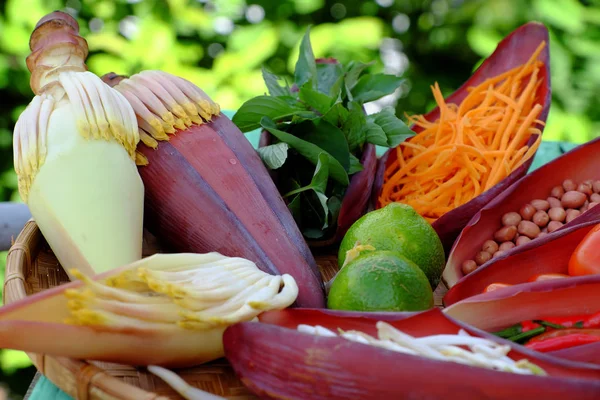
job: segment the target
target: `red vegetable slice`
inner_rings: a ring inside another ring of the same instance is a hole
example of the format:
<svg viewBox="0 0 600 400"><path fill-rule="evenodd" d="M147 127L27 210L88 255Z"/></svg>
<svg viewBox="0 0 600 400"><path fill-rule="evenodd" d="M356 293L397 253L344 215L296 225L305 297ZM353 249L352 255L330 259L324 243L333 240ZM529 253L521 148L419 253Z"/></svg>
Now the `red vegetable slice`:
<svg viewBox="0 0 600 400"><path fill-rule="evenodd" d="M582 182L588 179L596 179L600 178L600 146L600 137L572 150L525 176L482 208L469 222L459 236L450 253L442 278L447 287L453 287L464 275L461 268L463 262L473 258L480 249L485 240L493 237L494 233L501 227L501 216L508 212L518 211L522 206L537 198L546 199L553 187L559 185L566 179L572 179L577 182ZM574 220L564 225L560 230L600 218L600 207L593 207ZM520 246L507 251L508 254L518 252Z"/></svg>
<svg viewBox="0 0 600 400"><path fill-rule="evenodd" d="M547 28L542 24L534 22L530 22L518 28L500 42L493 54L483 62L477 70L463 85L447 98L445 102L458 104L468 95L468 88L525 63L542 41L549 43ZM501 182L467 203L447 213L433 223L433 225L441 239L447 254L463 228L480 209L507 188L527 173L533 159L533 157L515 170ZM542 72L544 83L537 92L537 99L544 107L538 119L545 121L549 111L551 100L550 67L549 46L546 46L537 58L545 63ZM386 167L396 160L396 152L388 150L379 161L372 200L377 208L377 200L383 184L383 175ZM437 107L424 117L428 120L436 120L440 115ZM534 141L536 136L532 136L527 144L531 145ZM421 131L416 127L412 127L415 132Z"/></svg>
<svg viewBox="0 0 600 400"><path fill-rule="evenodd" d="M569 261L568 270L569 274L573 276L578 276L596 274L600 274L600 223L590 231L577 247L573 253Z"/></svg>
<svg viewBox="0 0 600 400"><path fill-rule="evenodd" d="M519 322L547 317L573 316L595 312L600 309L600 275L577 277L566 279L559 279L520 284L467 298L443 310L449 316L483 330L490 331L498 331Z"/></svg>
<svg viewBox="0 0 600 400"><path fill-rule="evenodd" d="M342 311L333 316L325 311L293 309L269 314L266 323L241 323L228 328L224 336L225 355L244 384L262 398L315 399L357 398L364 399L399 398L446 398L450 392L456 398L514 399L514 392L525 398L542 397L549 399L560 399L573 396L579 399L594 399L600 389L600 366L563 360L531 351L515 344L509 344L513 350L508 356L515 359L525 358L546 370L550 377L528 376L495 371L399 353L339 338L319 337L286 328L298 324L318 324L345 329L354 329L357 318L368 324L369 312L362 316L344 317ZM388 323L412 335L419 336L448 333L454 334L464 326L446 317L436 309ZM478 336L477 331L466 327L470 334ZM378 319L375 315L371 322L373 329ZM284 326L275 326L270 323L280 323Z"/></svg>
<svg viewBox="0 0 600 400"><path fill-rule="evenodd" d="M574 250L587 233L600 221L591 221L551 233L535 241L530 242L493 259L462 279L447 292L443 299L444 306L449 306L467 298L482 293L488 285L499 282L517 285L523 288L535 287L550 282L549 280L538 282L525 283L534 275L555 273L566 274L569 260ZM575 278L556 279L555 281L570 281ZM494 292L502 292L509 289L502 289Z"/></svg>

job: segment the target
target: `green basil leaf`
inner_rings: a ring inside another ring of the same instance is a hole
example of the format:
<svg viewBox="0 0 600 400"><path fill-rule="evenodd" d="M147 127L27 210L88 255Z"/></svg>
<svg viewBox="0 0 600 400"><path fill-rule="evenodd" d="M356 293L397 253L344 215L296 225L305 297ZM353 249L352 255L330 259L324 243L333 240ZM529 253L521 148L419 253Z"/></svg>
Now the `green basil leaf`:
<svg viewBox="0 0 600 400"><path fill-rule="evenodd" d="M322 115L328 112L332 105L334 101L334 99L325 94L313 89L310 82L308 82L299 88L299 97L306 105L315 110Z"/></svg>
<svg viewBox="0 0 600 400"><path fill-rule="evenodd" d="M247 101L241 106L233 117L232 122L243 132L248 132L260 127L261 118L265 116L272 120L281 121L286 121L290 119L295 115L307 112L306 108L297 102L294 106L289 100L280 97L262 96L257 96Z"/></svg>
<svg viewBox="0 0 600 400"><path fill-rule="evenodd" d="M281 142L276 144L271 145L259 148L257 150L262 160L267 167L271 169L277 169L281 167L285 162L287 158L287 153L290 146L286 143Z"/></svg>
<svg viewBox="0 0 600 400"><path fill-rule="evenodd" d="M348 105L349 113L342 127L343 131L345 134L350 151L354 152L364 144L365 140L365 132L364 127L366 124L366 116L360 104L351 101Z"/></svg>
<svg viewBox="0 0 600 400"><path fill-rule="evenodd" d="M388 139L385 133L381 127L372 121L368 120L364 127L365 131L366 142L381 146L388 146Z"/></svg>
<svg viewBox="0 0 600 400"><path fill-rule="evenodd" d="M317 65L317 83L318 91L327 95L332 98L337 99L340 97L342 85L344 81L344 74L343 67L338 63L321 63Z"/></svg>
<svg viewBox="0 0 600 400"><path fill-rule="evenodd" d="M283 87L279 83L280 78L276 75L269 71L264 67L262 69L262 74L264 81L271 96L290 96L290 90L288 86Z"/></svg>
<svg viewBox="0 0 600 400"><path fill-rule="evenodd" d="M391 107L387 107L379 112L368 117L368 121L370 121L381 127L387 138L387 145L384 145L392 148L397 146L406 139L415 135L415 134L403 121L396 117L395 110Z"/></svg>
<svg viewBox="0 0 600 400"><path fill-rule="evenodd" d="M392 93L400 86L402 79L394 75L378 74L369 74L361 77L351 91L354 101L362 103L373 101Z"/></svg>
<svg viewBox="0 0 600 400"><path fill-rule="evenodd" d="M328 224L328 209L327 202L328 198L325 194L329 177L329 160L328 156L324 151L318 155L318 160L313 177L309 185L293 190L285 194L283 197L287 197L311 190L314 191L319 203L321 212L317 212L317 215L323 215L322 222L323 224L321 229L327 228Z"/></svg>
<svg viewBox="0 0 600 400"><path fill-rule="evenodd" d="M292 133L297 133L296 136L316 145L323 150L334 157L342 166L347 171L349 167L349 158L350 152L346 138L343 132L337 127L326 121L320 120L314 120L294 126Z"/></svg>
<svg viewBox="0 0 600 400"><path fill-rule="evenodd" d="M288 133L277 129L275 123L267 117L263 117L261 120L261 126L282 142L286 143L314 165L317 164L320 153L324 152L320 147L310 142L306 141ZM342 165L330 154L326 152L324 153L327 155L331 178L343 185L348 185L349 181L348 174Z"/></svg>
<svg viewBox="0 0 600 400"><path fill-rule="evenodd" d="M366 63L351 61L348 66L345 78L345 86L347 91L349 95L351 95L351 91L354 87L358 81L360 76L365 69L374 64L374 62Z"/></svg>
<svg viewBox="0 0 600 400"><path fill-rule="evenodd" d="M335 103L330 109L327 113L323 115L322 120L326 121L331 124L335 126L341 127L345 122L350 112L340 103Z"/></svg>
<svg viewBox="0 0 600 400"><path fill-rule="evenodd" d="M350 165L348 173L350 175L352 175L363 170L364 168L360 161L357 157L352 154L350 156Z"/></svg>
<svg viewBox="0 0 600 400"><path fill-rule="evenodd" d="M294 76L296 85L299 87L312 80L313 87L316 88L317 69L315 59L310 40L310 27L305 34L300 45L299 56L295 66Z"/></svg>

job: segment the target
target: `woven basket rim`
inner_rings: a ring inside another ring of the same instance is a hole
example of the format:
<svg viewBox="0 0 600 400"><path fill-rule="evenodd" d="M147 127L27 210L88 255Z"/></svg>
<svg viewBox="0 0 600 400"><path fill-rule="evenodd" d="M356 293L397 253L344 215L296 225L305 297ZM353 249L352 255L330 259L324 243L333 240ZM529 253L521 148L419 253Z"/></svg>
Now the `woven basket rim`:
<svg viewBox="0 0 600 400"><path fill-rule="evenodd" d="M103 369L84 360L79 360L61 357L55 357L43 354L27 353L29 357L39 372L51 381L64 392L75 399L98 400L114 399L123 400L168 400L169 397L162 396L132 385L110 375ZM26 280L27 274L30 270L41 245L44 240L40 230L34 220L30 219L19 234L8 252L3 292L3 304L10 304L28 296L31 291Z"/></svg>

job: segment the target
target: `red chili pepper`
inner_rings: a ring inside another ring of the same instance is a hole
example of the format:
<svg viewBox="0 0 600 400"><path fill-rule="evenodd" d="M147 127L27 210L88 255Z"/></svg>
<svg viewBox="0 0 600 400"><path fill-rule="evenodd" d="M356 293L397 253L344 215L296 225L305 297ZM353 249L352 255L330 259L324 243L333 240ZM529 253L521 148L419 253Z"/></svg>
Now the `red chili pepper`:
<svg viewBox="0 0 600 400"><path fill-rule="evenodd" d="M559 350L596 342L600 342L600 330L568 329L562 330L554 330L535 337L525 344L525 346L533 350L541 352L547 352Z"/></svg>

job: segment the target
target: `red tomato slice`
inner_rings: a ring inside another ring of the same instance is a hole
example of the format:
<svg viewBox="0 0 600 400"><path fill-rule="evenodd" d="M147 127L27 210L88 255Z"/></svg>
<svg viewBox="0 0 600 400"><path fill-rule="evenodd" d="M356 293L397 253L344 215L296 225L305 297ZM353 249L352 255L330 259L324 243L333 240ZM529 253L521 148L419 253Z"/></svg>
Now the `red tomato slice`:
<svg viewBox="0 0 600 400"><path fill-rule="evenodd" d="M598 224L587 234L579 244L573 253L569 261L568 270L569 275L574 276L590 275L600 273L600 224Z"/></svg>

